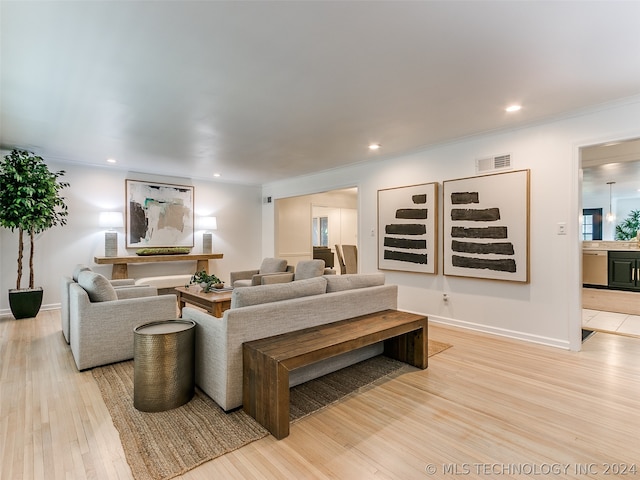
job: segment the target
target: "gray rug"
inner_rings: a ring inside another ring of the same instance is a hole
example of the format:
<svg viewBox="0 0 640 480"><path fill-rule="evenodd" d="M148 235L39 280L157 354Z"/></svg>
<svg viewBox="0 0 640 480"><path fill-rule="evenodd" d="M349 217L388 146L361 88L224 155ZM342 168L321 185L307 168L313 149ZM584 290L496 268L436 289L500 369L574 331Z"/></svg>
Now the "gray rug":
<svg viewBox="0 0 640 480"><path fill-rule="evenodd" d="M92 371L121 440L126 457L136 480L166 480L182 474L203 463L268 435L267 431L252 418L240 410L226 413L204 393L197 389L193 399L181 407L164 412L152 413L140 412L133 407L133 360L96 368ZM291 420L295 421L345 397L407 366L402 363L383 356L378 356L291 389L290 400ZM430 342L429 356L449 347L449 345Z"/></svg>

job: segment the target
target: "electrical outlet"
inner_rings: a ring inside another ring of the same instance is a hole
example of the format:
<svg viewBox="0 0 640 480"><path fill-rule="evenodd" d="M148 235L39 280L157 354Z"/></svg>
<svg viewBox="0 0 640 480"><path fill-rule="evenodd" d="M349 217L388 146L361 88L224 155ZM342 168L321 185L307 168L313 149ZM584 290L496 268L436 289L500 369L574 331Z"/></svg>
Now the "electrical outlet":
<svg viewBox="0 0 640 480"><path fill-rule="evenodd" d="M443 301L444 303L448 303L448 294L444 293L443 296Z"/></svg>

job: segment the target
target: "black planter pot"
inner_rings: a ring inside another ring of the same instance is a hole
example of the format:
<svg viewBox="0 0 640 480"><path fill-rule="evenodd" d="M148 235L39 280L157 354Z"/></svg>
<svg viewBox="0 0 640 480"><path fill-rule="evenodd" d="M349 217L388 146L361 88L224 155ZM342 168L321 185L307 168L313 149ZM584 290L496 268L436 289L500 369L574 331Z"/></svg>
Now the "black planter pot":
<svg viewBox="0 0 640 480"><path fill-rule="evenodd" d="M36 316L40 309L43 297L43 288L35 288L37 289L9 290L9 302L11 311L15 319L31 318Z"/></svg>

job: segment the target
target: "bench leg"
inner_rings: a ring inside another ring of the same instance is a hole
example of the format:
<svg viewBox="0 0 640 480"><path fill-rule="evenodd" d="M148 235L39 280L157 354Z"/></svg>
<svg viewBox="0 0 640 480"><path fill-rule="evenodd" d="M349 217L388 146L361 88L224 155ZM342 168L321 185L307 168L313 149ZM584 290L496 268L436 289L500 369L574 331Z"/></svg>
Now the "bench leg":
<svg viewBox="0 0 640 480"><path fill-rule="evenodd" d="M384 354L390 357L417 367L422 369L426 369L428 365L428 325L426 317L423 323L419 329L389 339L384 341Z"/></svg>
<svg viewBox="0 0 640 480"><path fill-rule="evenodd" d="M243 410L267 429L277 439L285 438L289 433L289 371L277 361L245 346L243 350Z"/></svg>

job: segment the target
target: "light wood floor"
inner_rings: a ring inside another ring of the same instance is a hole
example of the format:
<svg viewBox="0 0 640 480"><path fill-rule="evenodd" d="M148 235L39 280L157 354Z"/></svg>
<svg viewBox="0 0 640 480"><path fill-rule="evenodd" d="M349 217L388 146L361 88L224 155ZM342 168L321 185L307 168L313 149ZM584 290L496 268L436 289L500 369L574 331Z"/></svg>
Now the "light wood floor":
<svg viewBox="0 0 640 480"><path fill-rule="evenodd" d="M190 480L270 478L275 479L403 479L449 478L469 470L468 478L617 478L605 474L605 464L640 462L640 338L597 333L584 343L582 352L577 353L431 324L430 337L454 346L432 358L426 371L411 370L292 425L290 436L280 442L269 436L190 471L181 478ZM0 318L0 479L127 479L132 478L118 438L91 372L77 372L69 348L63 341L58 311L40 313L36 319ZM516 469L566 468L561 475L513 474ZM640 464L636 474L618 478L640 477ZM591 475L575 473L582 468Z"/></svg>

